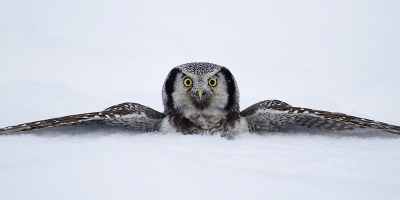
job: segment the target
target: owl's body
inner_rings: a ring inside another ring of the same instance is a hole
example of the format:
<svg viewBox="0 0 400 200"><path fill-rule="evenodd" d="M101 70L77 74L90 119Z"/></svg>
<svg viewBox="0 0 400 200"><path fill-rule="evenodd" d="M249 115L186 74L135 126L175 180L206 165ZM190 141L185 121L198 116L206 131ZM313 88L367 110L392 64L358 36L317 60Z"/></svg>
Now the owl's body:
<svg viewBox="0 0 400 200"><path fill-rule="evenodd" d="M336 131L369 128L400 134L400 127L384 123L343 114L297 107L293 107L286 103L278 100L268 100L257 103L242 111L239 107L239 92L236 81L230 71L224 67L209 63L188 63L172 69L165 80L162 91L162 98L164 106L164 112L162 113L145 106L135 103L125 103L113 106L100 112L86 113L21 124L0 129L0 135L18 132L72 124L102 124L123 127L134 130L168 132L179 132L185 134L219 133L223 136L231 137L244 132L275 131L287 130L297 126Z"/></svg>

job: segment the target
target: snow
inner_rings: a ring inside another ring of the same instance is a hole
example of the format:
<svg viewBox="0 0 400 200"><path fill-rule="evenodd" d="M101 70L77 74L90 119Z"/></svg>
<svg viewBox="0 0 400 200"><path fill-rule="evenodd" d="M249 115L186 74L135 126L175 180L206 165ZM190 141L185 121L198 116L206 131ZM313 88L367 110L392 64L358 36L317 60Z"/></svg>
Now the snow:
<svg viewBox="0 0 400 200"><path fill-rule="evenodd" d="M392 1L367 2L363 1L253 1L249 2L231 1L105 1L6 1L0 1L0 127L66 115L102 110L118 103L137 102L162 111L161 88L167 74L172 67L189 62L210 62L228 67L236 78L241 94L241 109L264 99L280 99L292 105L339 112L400 125L400 95L398 87L400 83L400 24L400 2ZM400 199L400 138L392 134L371 131L354 133L305 132L285 133L243 134L230 141L219 136L145 133L133 133L122 130L76 129L63 128L0 137L0 199Z"/></svg>
<svg viewBox="0 0 400 200"><path fill-rule="evenodd" d="M99 132L90 134L70 136L58 133L54 136L39 136L35 135L3 137L1 141L1 195L2 199L41 199L45 198L66 199L211 199L292 199L296 198L317 199L395 199L399 197L399 158L400 140L376 138L363 139L342 137L314 136L304 134L298 135L265 135L245 134L233 140L227 140L218 136L201 136L197 135L187 136L176 134L130 134L122 132L112 134Z"/></svg>

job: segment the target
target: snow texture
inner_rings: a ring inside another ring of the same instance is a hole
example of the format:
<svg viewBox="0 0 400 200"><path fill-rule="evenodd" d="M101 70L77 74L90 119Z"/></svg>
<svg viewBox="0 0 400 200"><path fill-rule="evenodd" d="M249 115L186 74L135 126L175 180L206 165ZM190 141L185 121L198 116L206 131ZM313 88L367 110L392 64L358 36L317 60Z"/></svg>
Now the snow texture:
<svg viewBox="0 0 400 200"><path fill-rule="evenodd" d="M118 103L135 102L162 111L161 90L165 78L172 67L189 62L210 62L228 67L236 78L241 94L241 109L266 99L278 99L295 106L340 112L400 125L400 95L399 91L400 79L400 3L396 1L300 1L288 0L272 2L266 1L129 1L125 0L109 1L6 1L0 1L0 127L60 116L102 110ZM219 136L146 133L137 133L111 129L65 127L0 137L0 199L400 199L400 138L396 135L373 131L340 133L301 131L285 133L243 134L230 141Z"/></svg>
<svg viewBox="0 0 400 200"><path fill-rule="evenodd" d="M68 135L53 131L51 136L45 135L6 136L1 138L1 158L0 173L1 199L163 199L337 199L396 199L400 196L399 185L399 161L400 139L373 138L362 139L355 137L332 137L324 135L315 135L299 134L293 135L271 134L264 135L244 134L233 140L227 140L218 136L211 136L149 133L143 134L131 134L124 132L113 133L101 131L97 131L80 135Z"/></svg>

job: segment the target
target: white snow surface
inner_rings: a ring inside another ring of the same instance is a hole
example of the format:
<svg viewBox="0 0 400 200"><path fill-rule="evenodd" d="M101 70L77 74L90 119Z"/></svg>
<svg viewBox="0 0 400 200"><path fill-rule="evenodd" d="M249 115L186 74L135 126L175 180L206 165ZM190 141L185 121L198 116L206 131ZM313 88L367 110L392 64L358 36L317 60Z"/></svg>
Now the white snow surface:
<svg viewBox="0 0 400 200"><path fill-rule="evenodd" d="M399 188L400 140L376 138L361 139L354 137L334 137L302 134L290 135L272 134L266 135L244 134L233 140L228 140L219 136L213 136L147 133L143 134L131 134L124 132L113 133L98 131L93 133L72 136L60 133L50 136L27 135L2 137L0 141L1 151L0 177L1 199L267 199L397 199L400 194Z"/></svg>
<svg viewBox="0 0 400 200"><path fill-rule="evenodd" d="M167 74L172 67L189 62L210 62L228 67L237 80L241 95L241 109L265 99L280 99L292 105L345 113L400 125L400 50L400 3L396 1L298 1L292 0L274 1L129 1L125 0L107 1L82 0L78 1L45 1L3 0L0 4L0 127L66 115L103 110L108 107L122 102L136 102L162 111L161 88ZM135 133L118 129L77 129L61 128L0 137L0 199L230 199L400 199L400 138L392 134L371 131L354 133L309 132L242 134L230 141L217 135L191 135L148 133Z"/></svg>

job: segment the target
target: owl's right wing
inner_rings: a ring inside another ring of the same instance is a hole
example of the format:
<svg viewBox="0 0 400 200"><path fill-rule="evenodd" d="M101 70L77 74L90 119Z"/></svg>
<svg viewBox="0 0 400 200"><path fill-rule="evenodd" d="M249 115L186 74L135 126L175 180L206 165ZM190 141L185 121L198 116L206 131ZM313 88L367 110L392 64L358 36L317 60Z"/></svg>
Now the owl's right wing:
<svg viewBox="0 0 400 200"><path fill-rule="evenodd" d="M73 115L26 123L8 127L0 128L0 135L4 134L41 129L51 127L55 127L64 125L79 124L105 124L115 126L126 127L134 130L153 131L158 130L160 123L165 116L166 115L155 110L137 103L123 103L108 108L103 111L99 112L95 112Z"/></svg>
<svg viewBox="0 0 400 200"><path fill-rule="evenodd" d="M278 131L284 128L290 128L290 125L296 125L308 128L315 128L327 130L341 131L342 130L352 130L360 128L370 128L384 131L400 135L400 127L385 123L348 115L341 113L309 109L310 108L293 107L288 104L278 100L267 100L255 104L242 111L240 115L246 119L249 125L250 131L258 131L262 130L271 131Z"/></svg>

